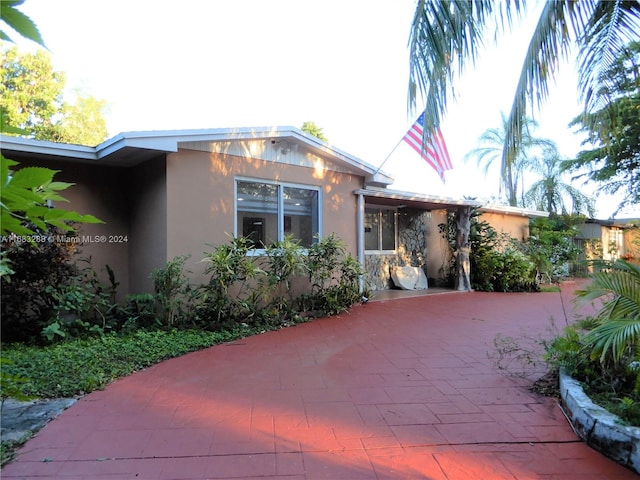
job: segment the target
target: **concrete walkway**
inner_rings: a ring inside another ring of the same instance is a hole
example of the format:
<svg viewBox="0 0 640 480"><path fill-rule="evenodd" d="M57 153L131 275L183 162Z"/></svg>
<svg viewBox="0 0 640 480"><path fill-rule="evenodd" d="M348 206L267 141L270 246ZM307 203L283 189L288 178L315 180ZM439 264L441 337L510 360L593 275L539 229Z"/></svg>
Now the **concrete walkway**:
<svg viewBox="0 0 640 480"><path fill-rule="evenodd" d="M211 479L412 479L449 480L524 479L568 480L637 479L636 475L581 443L573 432L555 401L527 391L529 381L503 376L490 357L495 334L536 337L548 330L552 316L561 329L564 324L563 304L558 293L520 294L455 293L371 302L345 314L222 345L174 359L115 382L105 390L87 395L49 424L20 450L15 460L0 472L3 479ZM572 315L569 291L573 286L567 285L564 303Z"/></svg>

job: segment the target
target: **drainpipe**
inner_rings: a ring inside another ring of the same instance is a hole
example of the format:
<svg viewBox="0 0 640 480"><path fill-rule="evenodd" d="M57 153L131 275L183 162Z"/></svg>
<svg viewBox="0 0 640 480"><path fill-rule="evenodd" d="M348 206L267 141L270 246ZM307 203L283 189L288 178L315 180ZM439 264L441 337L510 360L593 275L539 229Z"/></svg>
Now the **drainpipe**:
<svg viewBox="0 0 640 480"><path fill-rule="evenodd" d="M357 253L358 259L363 269L365 264L364 249L364 197L362 194L358 194L357 197ZM364 291L364 276L360 274L359 279L359 289L361 293Z"/></svg>

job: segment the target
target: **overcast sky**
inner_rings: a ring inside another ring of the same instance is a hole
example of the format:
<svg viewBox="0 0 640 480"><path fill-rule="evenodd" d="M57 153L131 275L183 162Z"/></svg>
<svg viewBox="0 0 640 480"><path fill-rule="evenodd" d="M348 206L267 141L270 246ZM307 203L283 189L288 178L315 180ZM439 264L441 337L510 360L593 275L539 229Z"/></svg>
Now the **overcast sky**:
<svg viewBox="0 0 640 480"><path fill-rule="evenodd" d="M125 131L289 125L299 127L306 121L315 122L335 146L377 167L388 157L418 115L407 112L408 56L407 41L415 4L414 0L167 0L27 0L20 8L36 22L52 55L54 67L67 73L69 87L81 87L85 92L109 102L108 127L110 136ZM457 101L451 105L442 127L455 170L446 173L446 186L412 149L401 143L382 168L398 179L392 188L453 197L472 196L484 199L498 192L497 170L485 178L472 163L464 163L461 158L477 145L477 138L484 130L500 125L500 112L509 112L524 53L537 14L532 11L528 20L496 48L489 42L475 69L469 69L457 84ZM579 111L573 65L566 65L544 108L535 115L540 124L538 134L555 140L563 156L572 157L580 148L580 141L566 125ZM614 210L611 201L599 201L599 217L606 217Z"/></svg>

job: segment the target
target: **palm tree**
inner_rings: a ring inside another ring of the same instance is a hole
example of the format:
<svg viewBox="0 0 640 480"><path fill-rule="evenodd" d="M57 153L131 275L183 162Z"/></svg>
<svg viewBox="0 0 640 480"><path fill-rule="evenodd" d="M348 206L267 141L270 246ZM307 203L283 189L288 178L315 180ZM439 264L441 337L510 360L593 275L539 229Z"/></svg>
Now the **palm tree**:
<svg viewBox="0 0 640 480"><path fill-rule="evenodd" d="M531 149L535 147L550 147L554 145L551 140L536 137L532 135L532 131L537 127L537 123L532 118L526 118L524 127L522 144L513 162L501 171L500 182L500 194L505 193L510 206L518 206L517 194L518 188L521 181L523 172L531 161L529 154ZM502 113L502 127L486 129L481 135L478 140L481 146L470 151L464 157L465 162L475 156L478 166L482 166L483 171L486 176L489 169L501 155L506 136L507 124L507 118Z"/></svg>
<svg viewBox="0 0 640 480"><path fill-rule="evenodd" d="M559 60L568 58L572 47L577 47L578 79L578 90L584 103L584 112L594 111L610 101L607 85L611 80L605 74L624 48L640 32L640 0L549 0L545 3L525 55L511 110L507 122L500 169L505 173L512 167L523 144L528 102L540 105L548 96L548 81L556 76ZM441 1L435 0L418 0L409 38L410 57L409 110L415 109L418 97L425 100L425 139L439 126L441 117L446 111L447 101L453 94L453 78L462 73L467 63L475 61L488 29L495 28L497 34L511 27L514 15L521 17L526 10L526 1L462 0Z"/></svg>
<svg viewBox="0 0 640 480"><path fill-rule="evenodd" d="M594 213L593 203L590 197L571 185L563 182L562 175L563 171L562 166L563 162L556 146L552 145L543 150L543 156L529 163L529 167L542 177L530 187L524 195L523 200L524 206L546 211L550 213L560 213L585 214L592 217ZM569 203L572 208L567 208Z"/></svg>

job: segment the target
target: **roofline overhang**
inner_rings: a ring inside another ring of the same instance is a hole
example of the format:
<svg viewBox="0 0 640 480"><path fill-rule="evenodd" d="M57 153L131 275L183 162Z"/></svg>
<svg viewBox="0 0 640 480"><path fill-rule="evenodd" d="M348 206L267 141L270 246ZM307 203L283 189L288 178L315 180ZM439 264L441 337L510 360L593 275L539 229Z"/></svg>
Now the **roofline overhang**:
<svg viewBox="0 0 640 480"><path fill-rule="evenodd" d="M532 218L549 218L549 213L544 211L529 209L522 208L518 207L497 205L484 205L479 208L480 212L485 213L493 213L527 217Z"/></svg>
<svg viewBox="0 0 640 480"><path fill-rule="evenodd" d="M0 146L2 150L6 150L43 155L67 157L75 159L94 160L98 159L95 147L53 142L13 136L4 135L0 135Z"/></svg>
<svg viewBox="0 0 640 480"><path fill-rule="evenodd" d="M479 207L483 204L479 201L464 199L457 199L448 197L434 196L418 193L392 190L384 188L371 187L355 190L353 194L362 195L366 198L375 198L398 201L398 205L403 202L408 202L416 204L424 204L426 208L433 208L439 206L443 208L450 207L459 207L463 206L474 207Z"/></svg>
<svg viewBox="0 0 640 480"><path fill-rule="evenodd" d="M610 227L615 227L625 229L638 228L640 223L640 219L602 219L594 219L590 218L585 220L584 224L596 224L601 226Z"/></svg>
<svg viewBox="0 0 640 480"><path fill-rule="evenodd" d="M0 144L3 149L35 154L65 157L80 160L97 160L104 159L126 148L130 148L167 154L177 152L182 143L194 142L239 141L257 139L282 138L303 146L315 154L333 157L360 172L365 179L365 184L373 184L377 186L385 186L393 183L393 178L372 165L333 146L307 134L301 130L290 126L278 126L276 127L253 127L206 129L142 131L123 132L94 147L66 144L12 136L0 135Z"/></svg>

